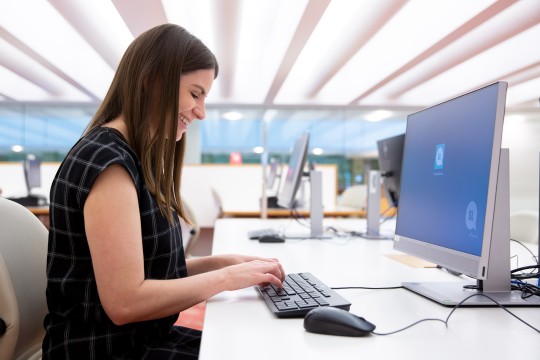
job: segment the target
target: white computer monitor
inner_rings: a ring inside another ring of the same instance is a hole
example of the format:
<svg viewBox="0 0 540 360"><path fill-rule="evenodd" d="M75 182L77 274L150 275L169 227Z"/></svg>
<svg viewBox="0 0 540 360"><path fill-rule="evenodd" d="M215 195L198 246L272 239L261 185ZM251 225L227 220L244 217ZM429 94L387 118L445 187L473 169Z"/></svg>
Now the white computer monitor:
<svg viewBox="0 0 540 360"><path fill-rule="evenodd" d="M284 183L281 190L278 195L278 200L277 204L283 208L292 209L296 208L296 195L300 185L304 172L304 168L306 163L309 144L309 133L305 132L296 139L291 155L287 170L287 172Z"/></svg>
<svg viewBox="0 0 540 360"><path fill-rule="evenodd" d="M464 287L462 282L432 283L405 282L403 286L444 305L455 305L471 295L480 293L488 295L505 305L540 305L539 297L534 296L524 301L519 291L511 291L510 271L508 156L508 150L501 151L503 124L507 86L507 82L498 82L408 116L403 154L399 203L394 244L395 249L420 257L443 267L476 279L472 285ZM482 296L475 296L467 301L466 305L495 305L492 301Z"/></svg>

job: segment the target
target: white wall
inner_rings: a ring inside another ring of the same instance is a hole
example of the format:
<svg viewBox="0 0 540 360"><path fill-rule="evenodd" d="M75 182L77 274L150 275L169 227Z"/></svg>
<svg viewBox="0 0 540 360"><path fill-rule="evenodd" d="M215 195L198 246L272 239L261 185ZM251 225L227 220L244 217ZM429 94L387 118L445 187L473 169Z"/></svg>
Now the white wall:
<svg viewBox="0 0 540 360"><path fill-rule="evenodd" d="M510 162L510 207L511 212L519 210L533 210L538 211L539 207L539 188L540 134L540 117L524 121L518 121L511 118L505 119L502 147L509 148Z"/></svg>
<svg viewBox="0 0 540 360"><path fill-rule="evenodd" d="M260 207L260 199L262 195L262 169L260 165L186 165L183 174L182 195L194 210L195 215L200 225L204 227L213 226L218 210L218 206L212 190L214 190L224 210L229 211L258 211ZM337 165L318 165L317 169L321 171L323 176L323 207L330 209L335 208L337 197ZM286 176L286 167L283 168L282 177ZM310 188L305 188L308 195Z"/></svg>
<svg viewBox="0 0 540 360"><path fill-rule="evenodd" d="M217 193L225 210L236 211L257 211L259 207L259 202L262 192L262 169L260 165L186 165L183 172L182 195L191 207L198 222L201 227L212 227L219 211L218 206L213 195L213 190ZM0 163L0 186L3 190L2 196L9 197L26 196L26 190L22 166L18 163ZM335 207L337 195L337 165L320 165L316 168L323 172L323 206L330 209ZM58 169L59 163L42 163L42 187L34 192L48 196L52 181ZM283 177L287 173L284 168Z"/></svg>
<svg viewBox="0 0 540 360"><path fill-rule="evenodd" d="M233 166L225 165L186 165L183 179L182 192L186 199L194 209L195 215L202 226L212 226L217 212L211 190L212 186L219 193L225 208L234 210L238 207L252 209L257 208L262 189L262 171L260 166L252 165ZM505 120L505 126L503 134L503 147L510 148L510 211L525 210L538 210L539 192L540 114L525 121L518 121L509 118ZM24 196L26 192L21 164L11 163L0 163L0 187L3 191L3 196ZM333 170L325 170L323 177L323 205L330 208L336 204L337 176L331 174ZM37 192L48 195L49 188L58 166L56 163L44 163L42 169L42 177L43 189ZM318 166L322 169L327 167Z"/></svg>
<svg viewBox="0 0 540 360"><path fill-rule="evenodd" d="M12 162L0 163L0 187L3 197L22 197L27 195L27 191L25 181L22 163ZM58 169L59 163L42 163L41 170L41 179L42 187L38 189L34 189L32 193L44 195L49 199L49 193L52 181Z"/></svg>

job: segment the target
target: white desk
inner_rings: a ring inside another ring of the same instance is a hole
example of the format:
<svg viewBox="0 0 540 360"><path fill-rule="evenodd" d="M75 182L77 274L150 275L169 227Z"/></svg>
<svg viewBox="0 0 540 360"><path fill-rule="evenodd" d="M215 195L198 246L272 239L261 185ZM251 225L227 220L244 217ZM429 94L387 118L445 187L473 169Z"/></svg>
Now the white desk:
<svg viewBox="0 0 540 360"><path fill-rule="evenodd" d="M440 322L425 322L399 333L386 336L371 335L358 338L350 338L307 333L303 327L303 319L280 319L273 316L254 287L242 290L224 293L209 300L207 305L200 356L200 360L221 359L270 359L278 355L283 359L427 359L538 359L540 351L540 334L536 332L499 308L459 308L451 317L447 328ZM393 259L386 255L401 254L392 249L392 242L388 240L289 240L285 243L262 244L246 238L246 230L288 224L290 220L222 219L216 222L213 247L213 253L242 253L279 258L288 272L309 271L331 287L352 286L397 286L403 281L464 281L439 269L415 268ZM404 289L392 290L338 290L342 295L352 302L351 311L374 323L378 332L388 332L401 328L421 319L430 317L446 319L451 310ZM509 310L540 329L540 308L514 308ZM349 229L363 231L363 219L329 220L324 225L338 224ZM519 253L519 266L530 264L530 256L516 243L512 248L512 255Z"/></svg>

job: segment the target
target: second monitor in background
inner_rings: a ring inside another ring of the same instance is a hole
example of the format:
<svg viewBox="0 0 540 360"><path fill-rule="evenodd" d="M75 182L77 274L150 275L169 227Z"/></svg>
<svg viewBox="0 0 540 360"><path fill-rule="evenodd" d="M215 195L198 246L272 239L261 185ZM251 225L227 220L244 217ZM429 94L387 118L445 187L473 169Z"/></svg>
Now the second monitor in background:
<svg viewBox="0 0 540 360"><path fill-rule="evenodd" d="M9 199L18 203L24 206L43 206L47 205L47 199L44 195L35 193L34 189L38 191L41 187L41 160L32 154L28 154L26 158L22 163L23 171L27 192L26 196L22 197L10 198Z"/></svg>
<svg viewBox="0 0 540 360"><path fill-rule="evenodd" d="M298 204L296 198L304 173L304 168L306 164L309 144L309 133L306 132L299 137L295 142L291 155L287 170L285 181L281 190L278 195L278 199L277 204L281 207L289 209L293 209L297 207Z"/></svg>
<svg viewBox="0 0 540 360"><path fill-rule="evenodd" d="M405 134L395 136L377 141L379 166L385 194L388 200L390 206L396 207L398 203L400 188L401 172L404 142L405 138Z"/></svg>
<svg viewBox="0 0 540 360"><path fill-rule="evenodd" d="M366 211L367 227L366 232L362 233L363 237L371 239L392 239L394 234L381 234L380 229L381 223L390 218L391 210L397 207L400 189L401 169L404 139L406 135L403 134L377 141L379 166L380 170L370 170L368 174L367 189L367 204ZM381 209L382 198L381 193L381 181L383 184L385 196L389 205L385 208ZM381 221L383 214L386 218Z"/></svg>
<svg viewBox="0 0 540 360"><path fill-rule="evenodd" d="M284 183L277 197L277 205L283 208L291 210L291 216L298 207L306 207L304 201L302 201L303 196L297 199L303 178L308 179L310 186L309 208L310 216L309 232L305 232L293 234L285 234L285 238L326 238L331 237L323 234L322 174L322 172L315 169L305 172L305 168L308 156L309 140L309 133L305 132L295 140L294 145L286 172ZM267 230L273 233L273 229L263 229L261 230L248 232L249 239L255 239L260 237L261 233L268 233Z"/></svg>
<svg viewBox="0 0 540 360"><path fill-rule="evenodd" d="M272 157L268 164L268 170L265 175L266 179L266 186L265 191L271 194L267 196L267 204L268 208L280 208L277 203L277 197L275 194L279 193L281 183L282 171L282 164L279 158Z"/></svg>
<svg viewBox="0 0 540 360"><path fill-rule="evenodd" d="M290 238L328 238L323 233L322 175L322 173L314 168L310 169L309 173L304 172L308 156L309 140L309 133L307 132L298 137L295 143L288 166L284 184L278 196L278 205L284 208L294 210L300 206L306 206L302 202L297 200L297 195L299 191L303 177L309 178L310 190L309 206L310 214L310 229L309 233L293 234L286 234L285 237Z"/></svg>

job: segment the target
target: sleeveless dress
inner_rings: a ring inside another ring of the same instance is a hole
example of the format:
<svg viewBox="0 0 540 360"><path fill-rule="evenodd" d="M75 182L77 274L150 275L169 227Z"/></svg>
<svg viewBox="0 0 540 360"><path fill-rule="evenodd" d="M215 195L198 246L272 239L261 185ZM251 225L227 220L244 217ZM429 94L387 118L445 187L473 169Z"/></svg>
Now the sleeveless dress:
<svg viewBox="0 0 540 360"><path fill-rule="evenodd" d="M120 132L112 128L96 127L74 145L62 163L52 183L50 201L50 225L47 260L47 302L49 311L44 322L46 333L43 343L43 359L188 359L197 358L200 344L201 331L173 326L179 315L172 315L164 318L119 326L114 324L103 309L98 293L88 243L85 233L83 207L94 181L109 165L118 164L125 168L133 180L138 196L144 258L144 273L146 279L174 279L188 276L178 216L174 216L174 224L170 224L161 214L153 196L147 189L139 160Z"/></svg>

